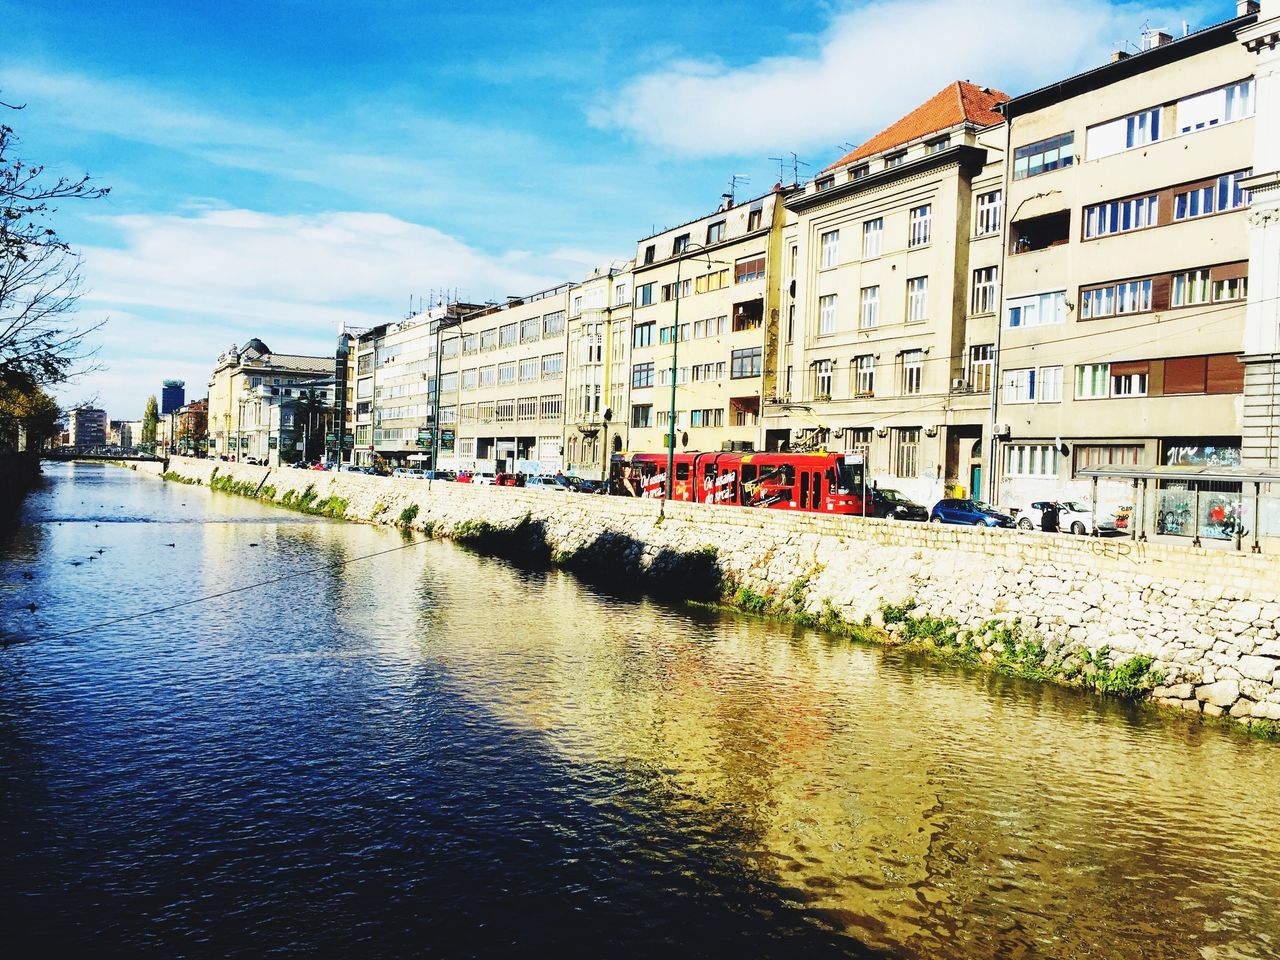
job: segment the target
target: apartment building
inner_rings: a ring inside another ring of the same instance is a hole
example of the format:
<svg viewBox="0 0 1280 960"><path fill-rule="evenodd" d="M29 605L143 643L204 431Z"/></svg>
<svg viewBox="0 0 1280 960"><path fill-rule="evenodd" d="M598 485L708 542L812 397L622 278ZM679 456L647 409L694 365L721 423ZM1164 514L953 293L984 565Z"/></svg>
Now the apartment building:
<svg viewBox="0 0 1280 960"><path fill-rule="evenodd" d="M89 406L71 409L67 414L69 443L76 446L101 446L106 444L108 435L108 421L105 411L99 408Z"/></svg>
<svg viewBox="0 0 1280 960"><path fill-rule="evenodd" d="M275 388L281 397L293 397L304 384L334 378L335 358L275 353L260 339L252 338L239 348L233 345L218 358L209 380L207 422L209 454L219 456L267 456L269 433L265 419L258 418L262 407L262 387ZM261 436L260 448L252 455L249 449L250 439L246 416L259 419L254 428Z"/></svg>
<svg viewBox="0 0 1280 960"><path fill-rule="evenodd" d="M981 486L995 359L995 326L1003 218L1004 126L996 107L1009 99L1004 93L957 81L826 169L785 204L790 213L784 277L781 380L777 396L765 409L770 446L786 441L795 449L824 445L864 457L870 479L930 505L958 486L967 492Z"/></svg>
<svg viewBox="0 0 1280 960"><path fill-rule="evenodd" d="M778 371L778 326L782 261L781 240L788 191L778 187L772 192L740 204L727 203L714 213L638 241L633 277L628 448L634 451L659 451L667 449L674 388L676 450L762 449L761 409L764 398L775 394Z"/></svg>
<svg viewBox="0 0 1280 960"><path fill-rule="evenodd" d="M570 291L566 356L564 461L567 474L593 479L605 477L610 452L625 449L628 437L629 349L631 333L632 287L631 262L618 262L595 270L580 284Z"/></svg>
<svg viewBox="0 0 1280 960"><path fill-rule="evenodd" d="M539 474L563 471L565 375L568 312L573 284L565 284L467 314L446 332L443 342L440 394L442 428L455 428L455 448L441 453L441 464L463 470L498 470Z"/></svg>
<svg viewBox="0 0 1280 960"><path fill-rule="evenodd" d="M1243 368L1240 363L1249 281L1249 190L1254 154L1256 88L1253 56L1237 39L1237 31L1255 20L1247 15L1179 39L1152 33L1136 55L1117 54L1107 65L1013 99L1002 108L1007 118L1007 231L1000 327L996 335L1001 377L993 411L1000 473L991 495L1002 504L1014 504L1044 495L1089 497L1091 483L1078 475L1086 467L1180 465L1236 466L1241 460ZM1102 487L1101 501L1131 500L1131 489Z"/></svg>

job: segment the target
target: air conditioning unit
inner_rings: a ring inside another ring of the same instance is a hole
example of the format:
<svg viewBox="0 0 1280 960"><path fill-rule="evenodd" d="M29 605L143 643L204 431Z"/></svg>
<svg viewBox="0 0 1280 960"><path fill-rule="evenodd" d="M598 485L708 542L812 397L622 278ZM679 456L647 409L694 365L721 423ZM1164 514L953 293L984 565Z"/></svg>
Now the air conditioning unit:
<svg viewBox="0 0 1280 960"><path fill-rule="evenodd" d="M1011 425L1006 423L1004 424L995 424L993 428L993 433L995 437L1006 438L1011 435Z"/></svg>
<svg viewBox="0 0 1280 960"><path fill-rule="evenodd" d="M968 393L973 391L972 385L966 380L962 378L956 378L951 381L951 393Z"/></svg>
<svg viewBox="0 0 1280 960"><path fill-rule="evenodd" d="M876 426L875 431L877 436L882 438L888 436L888 427L882 426Z"/></svg>

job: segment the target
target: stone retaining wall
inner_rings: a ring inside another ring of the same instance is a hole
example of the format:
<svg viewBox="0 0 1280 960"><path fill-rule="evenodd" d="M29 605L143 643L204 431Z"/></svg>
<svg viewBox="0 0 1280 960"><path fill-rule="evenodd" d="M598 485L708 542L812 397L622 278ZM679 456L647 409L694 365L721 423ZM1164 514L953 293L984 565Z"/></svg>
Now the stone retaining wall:
<svg viewBox="0 0 1280 960"><path fill-rule="evenodd" d="M959 527L546 492L350 474L256 467L175 457L169 468L186 480L209 484L215 471L278 501L311 492L331 512L354 520L393 524L412 513L411 526L445 537L485 524L504 530L533 523L554 555L588 557L641 574L668 558L714 551L721 570L736 586L791 610L900 632L901 618L885 619L886 607L910 608L910 618L949 618L959 631L979 633L996 621L1012 625L1047 650L1050 663L1074 662L1092 670L1095 653L1116 665L1137 657L1149 658L1164 680L1151 694L1159 702L1215 716L1229 714L1246 722L1280 720L1280 559L1272 556L1222 552L1184 546Z"/></svg>

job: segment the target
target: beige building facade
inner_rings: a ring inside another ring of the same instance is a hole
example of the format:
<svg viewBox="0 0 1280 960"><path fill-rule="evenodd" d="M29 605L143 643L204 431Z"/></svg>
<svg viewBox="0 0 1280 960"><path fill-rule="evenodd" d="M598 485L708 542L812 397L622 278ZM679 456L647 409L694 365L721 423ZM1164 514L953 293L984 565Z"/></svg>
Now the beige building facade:
<svg viewBox="0 0 1280 960"><path fill-rule="evenodd" d="M765 397L775 394L778 374L778 334L785 190L781 189L740 204L727 204L714 213L639 241L633 275L627 450L635 452L666 451L670 434L673 385L674 389L676 451L764 450L761 410Z"/></svg>
<svg viewBox="0 0 1280 960"><path fill-rule="evenodd" d="M631 262L619 262L597 269L570 291L566 358L564 462L566 474L591 479L603 479L607 474L610 453L625 449L628 440L629 352L631 338L632 288Z"/></svg>
<svg viewBox="0 0 1280 960"><path fill-rule="evenodd" d="M1003 216L1003 120L993 109L1008 98L1002 93L967 83L955 83L830 167L786 203L791 215L784 277L781 374L778 395L765 409L770 438L781 434L795 449L821 445L865 458L869 479L929 505L957 488L966 493L981 485L985 434L995 362L995 325Z"/></svg>
<svg viewBox="0 0 1280 960"><path fill-rule="evenodd" d="M218 358L208 383L208 450L211 457L254 456L264 459L268 457L270 432L269 417L263 414L263 387L269 392L274 387L280 397L292 396L305 384L328 380L331 394L335 363L335 358L273 353L262 340L253 338L240 347L233 346Z"/></svg>
<svg viewBox="0 0 1280 960"><path fill-rule="evenodd" d="M1244 367L1239 364L1249 283L1248 181L1252 173L1256 94L1253 58L1235 37L1245 17L1177 39L1153 33L1140 53L1012 100L1008 105L1008 223L998 348L1001 376L993 416L1000 473L992 496L1010 506L1041 497L1089 499L1092 484L1079 472L1100 466L1240 465ZM1110 506L1133 498L1132 489L1103 484L1099 499ZM1193 518L1185 516L1163 533L1195 529Z"/></svg>

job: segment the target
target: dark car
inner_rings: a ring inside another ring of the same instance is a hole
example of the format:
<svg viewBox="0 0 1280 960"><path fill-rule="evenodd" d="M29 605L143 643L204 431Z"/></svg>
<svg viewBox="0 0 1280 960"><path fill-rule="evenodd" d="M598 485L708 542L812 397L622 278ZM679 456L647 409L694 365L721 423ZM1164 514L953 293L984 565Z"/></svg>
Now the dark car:
<svg viewBox="0 0 1280 960"><path fill-rule="evenodd" d="M568 481L571 487L577 492L591 494L600 494L605 492L605 484L601 481L575 477L567 477Z"/></svg>
<svg viewBox="0 0 1280 960"><path fill-rule="evenodd" d="M1015 524L1013 518L982 502L969 499L943 499L934 506L930 516L930 522L992 527L1013 528Z"/></svg>
<svg viewBox="0 0 1280 960"><path fill-rule="evenodd" d="M887 488L876 488L871 493L868 514L880 518L924 522L929 519L929 511L924 506L909 499L896 490Z"/></svg>

